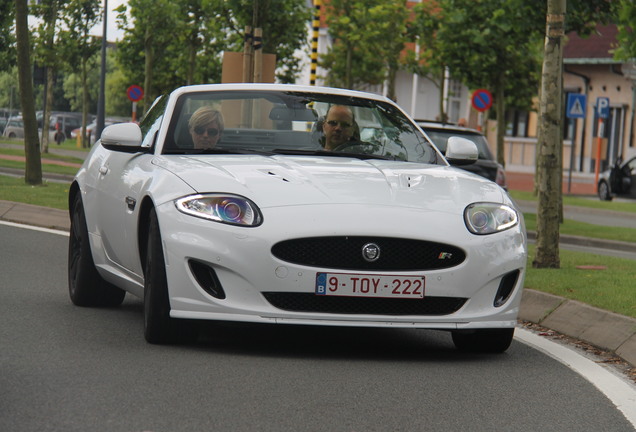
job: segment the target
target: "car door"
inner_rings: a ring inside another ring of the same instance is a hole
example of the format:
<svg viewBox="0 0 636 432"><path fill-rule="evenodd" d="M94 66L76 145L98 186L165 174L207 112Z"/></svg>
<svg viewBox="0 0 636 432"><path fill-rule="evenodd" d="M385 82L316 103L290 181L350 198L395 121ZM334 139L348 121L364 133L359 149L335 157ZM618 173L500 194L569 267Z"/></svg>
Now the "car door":
<svg viewBox="0 0 636 432"><path fill-rule="evenodd" d="M129 271L140 277L142 273L138 250L138 228L139 212L144 192L148 184L152 181L154 166L151 161L154 157L153 152L142 152L133 154L123 151L107 151L104 158L100 161L99 172L96 187L97 198L96 203L103 246L108 258L112 263ZM143 146L150 148L161 123L161 116L145 127L142 123Z"/></svg>

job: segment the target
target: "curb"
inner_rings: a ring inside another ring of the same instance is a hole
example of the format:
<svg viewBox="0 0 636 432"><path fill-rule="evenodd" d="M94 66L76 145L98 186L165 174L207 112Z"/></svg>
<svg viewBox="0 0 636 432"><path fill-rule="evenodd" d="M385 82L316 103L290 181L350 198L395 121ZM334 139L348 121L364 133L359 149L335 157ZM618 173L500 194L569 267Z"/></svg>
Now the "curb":
<svg viewBox="0 0 636 432"><path fill-rule="evenodd" d="M623 316L590 306L583 303L542 292L530 289L524 289L519 314L519 320L528 321L591 344L600 348L614 352L631 365L636 365L636 319Z"/></svg>
<svg viewBox="0 0 636 432"><path fill-rule="evenodd" d="M628 252L636 253L636 243L618 241L614 240L596 239L587 237L559 234L559 243L598 248L617 250ZM528 240L536 240L536 232L532 231L527 231Z"/></svg>

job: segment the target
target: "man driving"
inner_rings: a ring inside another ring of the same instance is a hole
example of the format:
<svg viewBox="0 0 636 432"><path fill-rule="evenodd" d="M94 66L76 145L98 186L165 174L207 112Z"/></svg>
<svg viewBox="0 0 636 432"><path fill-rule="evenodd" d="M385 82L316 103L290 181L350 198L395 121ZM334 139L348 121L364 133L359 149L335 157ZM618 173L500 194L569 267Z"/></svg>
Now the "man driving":
<svg viewBox="0 0 636 432"><path fill-rule="evenodd" d="M338 147L350 141L354 134L355 128L354 116L353 113L349 107L341 105L332 105L328 111L323 124L323 132L325 136L325 144L324 146L326 150L334 150Z"/></svg>

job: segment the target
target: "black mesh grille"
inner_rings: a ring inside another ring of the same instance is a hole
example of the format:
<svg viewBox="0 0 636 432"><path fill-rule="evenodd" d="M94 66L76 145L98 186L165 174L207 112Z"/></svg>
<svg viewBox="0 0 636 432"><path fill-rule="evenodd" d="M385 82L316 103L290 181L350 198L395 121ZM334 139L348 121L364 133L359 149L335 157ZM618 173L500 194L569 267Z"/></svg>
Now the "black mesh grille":
<svg viewBox="0 0 636 432"><path fill-rule="evenodd" d="M337 269L362 270L378 270L409 271L443 269L457 266L465 260L465 252L457 247L440 243L409 239L397 238L357 236L327 237L306 238L289 240L278 243L271 248L274 256L284 261L307 266ZM380 246L380 258L374 262L368 262L363 258L362 247L370 242Z"/></svg>
<svg viewBox="0 0 636 432"><path fill-rule="evenodd" d="M441 297L426 297L422 299L399 299L381 298L323 296L307 293L265 292L264 296L274 307L288 311L303 312L348 314L393 315L391 316L406 315L426 316L431 315L447 315L455 312L461 308L467 299L463 298Z"/></svg>

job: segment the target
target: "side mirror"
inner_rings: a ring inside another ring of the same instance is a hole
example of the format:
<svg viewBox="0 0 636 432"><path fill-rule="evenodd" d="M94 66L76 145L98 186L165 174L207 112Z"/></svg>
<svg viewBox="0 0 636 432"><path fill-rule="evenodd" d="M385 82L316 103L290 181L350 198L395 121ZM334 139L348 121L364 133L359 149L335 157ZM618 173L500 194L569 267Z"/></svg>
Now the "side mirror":
<svg viewBox="0 0 636 432"><path fill-rule="evenodd" d="M445 155L446 158L450 164L456 166L469 165L477 161L478 157L478 150L475 143L465 138L454 136L448 139Z"/></svg>
<svg viewBox="0 0 636 432"><path fill-rule="evenodd" d="M133 153L137 152L144 151L141 146L142 142L142 135L140 127L135 123L118 123L106 127L103 131L100 139L102 146L110 150L115 151L129 152Z"/></svg>

